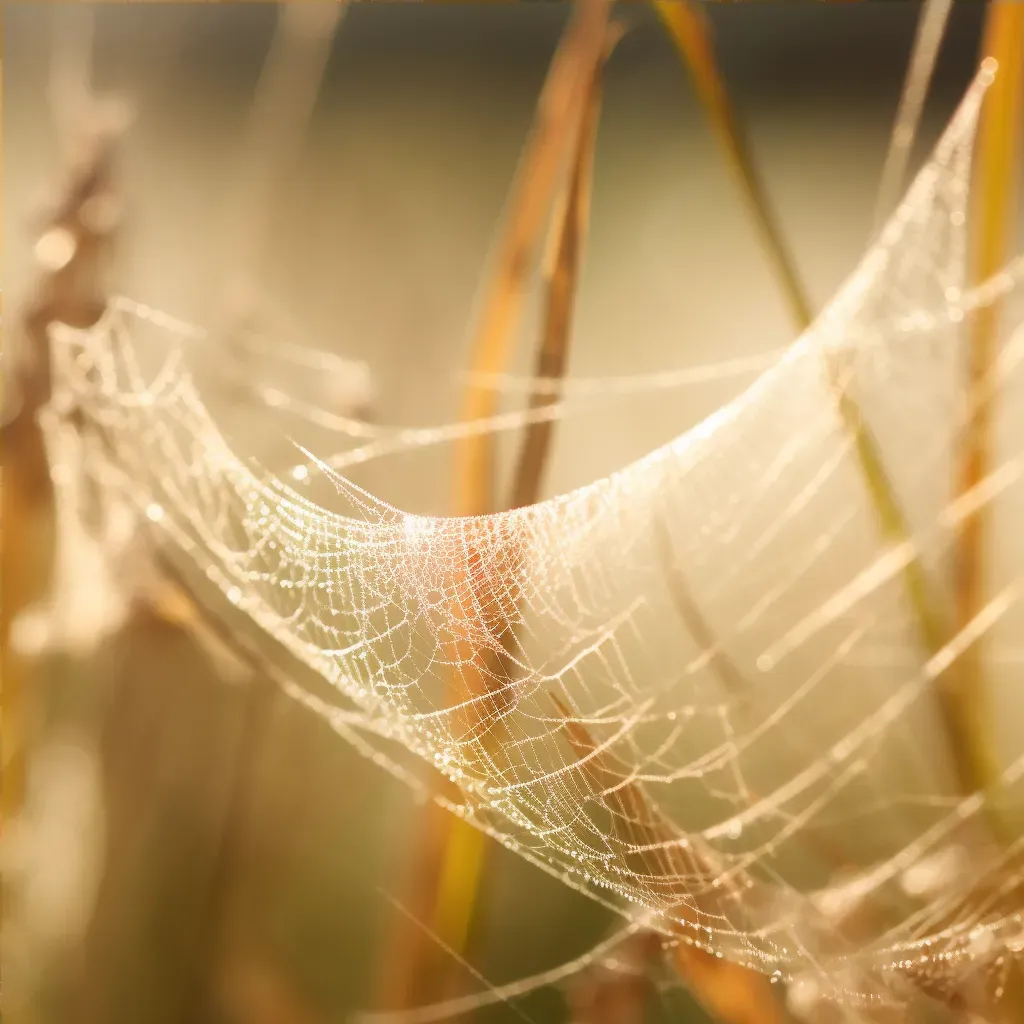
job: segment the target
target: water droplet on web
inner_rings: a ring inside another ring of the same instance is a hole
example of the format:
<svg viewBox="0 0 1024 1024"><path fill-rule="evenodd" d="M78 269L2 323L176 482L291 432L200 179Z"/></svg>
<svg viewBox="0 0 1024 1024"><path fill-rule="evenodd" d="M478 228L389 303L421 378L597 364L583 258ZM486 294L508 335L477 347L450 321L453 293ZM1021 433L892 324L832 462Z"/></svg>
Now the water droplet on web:
<svg viewBox="0 0 1024 1024"><path fill-rule="evenodd" d="M40 237L35 246L35 256L40 265L50 272L56 272L68 265L74 256L77 249L77 241L69 230L59 227L55 227L46 232Z"/></svg>
<svg viewBox="0 0 1024 1024"><path fill-rule="evenodd" d="M974 930L969 937L968 950L971 956L976 959L988 959L994 951L997 945L995 937L990 929L985 927L981 927Z"/></svg>
<svg viewBox="0 0 1024 1024"><path fill-rule="evenodd" d="M964 856L962 848L950 845L922 858L903 872L900 881L901 886L906 894L917 897L929 897L950 884L964 868Z"/></svg>
<svg viewBox="0 0 1024 1024"><path fill-rule="evenodd" d="M795 978L787 988L786 999L787 1005L793 1014L799 1018L806 1019L816 1010L821 998L821 991L820 984L816 978L806 975Z"/></svg>

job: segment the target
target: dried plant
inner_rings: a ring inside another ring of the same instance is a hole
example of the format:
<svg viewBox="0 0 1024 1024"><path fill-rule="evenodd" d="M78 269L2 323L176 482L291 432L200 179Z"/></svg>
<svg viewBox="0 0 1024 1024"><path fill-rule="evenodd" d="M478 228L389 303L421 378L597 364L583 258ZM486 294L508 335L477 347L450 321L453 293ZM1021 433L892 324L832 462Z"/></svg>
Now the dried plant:
<svg viewBox="0 0 1024 1024"><path fill-rule="evenodd" d="M892 132L890 147L883 167L876 208L876 224L880 224L888 217L904 188L908 165L941 45L952 7L952 0L923 0L912 52Z"/></svg>
<svg viewBox="0 0 1024 1024"><path fill-rule="evenodd" d="M586 232L594 148L601 101L601 69L621 31L607 24L608 3L589 0L581 6L554 59L537 111L533 132L517 178L507 233L478 331L472 370L484 376L504 367L529 279L531 261L553 196L557 196L548 249L547 314L537 357L536 376L557 379L566 371L572 312ZM464 951L487 849L486 836L434 804L426 809L407 906L415 918L431 920L438 936L459 955ZM403 917L396 920L396 934L385 948L381 990L388 1005L403 1007L451 993L454 969L449 961L431 969L432 950L422 932ZM457 452L454 504L460 515L476 515L492 510L495 492L493 435L463 441ZM467 582L473 603L491 616L484 627L503 644L514 646L516 551L513 545L506 554L505 593L484 591L485 572ZM526 432L514 480L510 508L536 502L552 436L551 422L536 423ZM469 693L494 693L496 702L509 671L500 658L473 650L469 640L460 659L472 667L452 682L449 703L455 705ZM475 384L468 391L463 417L468 422L493 414L494 390ZM557 394L533 397L534 406L555 401ZM499 737L492 736L487 743L491 757ZM479 728L479 720L465 723L469 733Z"/></svg>
<svg viewBox="0 0 1024 1024"><path fill-rule="evenodd" d="M51 396L48 329L57 321L84 328L96 322L104 306L101 286L105 259L118 219L112 215L112 156L123 125L118 108L100 105L93 112L95 123L84 130L61 191L46 217L35 251L42 275L19 332L26 351L19 379L9 378L5 402L15 401L13 413L3 424L2 612L0 618L3 681L4 765L3 837L5 893L4 955L11 974L4 1000L29 1020L56 961L66 956L88 923L100 868L102 821L94 738L76 721L46 722L37 669L40 627L54 648L98 642L108 620L91 618L86 635L75 615L81 608L56 607L50 591L56 556L73 560L92 543L90 537L57 533L60 522L40 418ZM100 580L94 580L90 607L104 612Z"/></svg>
<svg viewBox="0 0 1024 1024"><path fill-rule="evenodd" d="M998 72L987 98L980 125L976 173L976 225L971 272L974 284L990 279L1009 256L1011 227L1017 211L1024 116L1024 6L999 0L989 6L982 56L997 63ZM946 715L956 739L955 754L967 789L997 792L1002 771L992 741L991 696L984 678L981 645L973 643L955 675L946 676L941 692ZM985 306L970 318L967 367L964 391L969 420L959 451L955 494L960 498L976 488L993 469L992 428L996 400L990 385L995 366L999 331L1000 304ZM961 632L975 619L987 601L985 567L991 555L986 542L986 511L980 508L964 518L958 539L955 587L956 603L955 628Z"/></svg>

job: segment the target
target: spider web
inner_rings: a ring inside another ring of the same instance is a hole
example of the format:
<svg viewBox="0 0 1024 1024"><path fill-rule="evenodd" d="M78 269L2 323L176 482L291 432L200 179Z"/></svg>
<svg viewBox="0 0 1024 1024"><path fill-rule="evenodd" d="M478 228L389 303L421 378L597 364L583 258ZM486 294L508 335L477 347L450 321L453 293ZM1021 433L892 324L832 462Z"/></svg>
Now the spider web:
<svg viewBox="0 0 1024 1024"><path fill-rule="evenodd" d="M75 429L85 454L79 466L108 506L130 505L164 551L292 657L325 687L293 674L283 685L365 753L520 854L665 937L765 972L803 996L857 1006L900 1003L914 987L943 994L979 981L998 992L1024 942L1022 841L992 842L990 823L1024 773L1024 752L1004 750L1001 794L963 796L950 772L934 698L936 682L972 643L985 639L995 687L1009 688L997 653L1020 626L1022 488L1024 311L1020 305L1021 259L978 287L967 286L965 250L971 151L989 71L982 71L907 196L857 269L814 325L737 399L694 429L606 479L534 506L476 519L404 514L354 485L337 470L384 453L451 440L469 431L521 425L526 417L422 432L376 432L274 389L259 391L271 411L305 416L360 441L359 457L308 458L278 476L238 452L205 404L191 367L197 331L145 306L118 298L96 329L54 331L55 395L49 430ZM956 525L978 506L988 507L1002 560L990 566L991 602L938 652L924 648L902 573L913 560L922 565L943 608ZM972 316L998 301L1008 330L990 387L1000 398L994 469L968 496L955 497L950 483L956 442L970 411L959 380ZM853 398L879 447L909 527L904 542L885 539L836 389ZM330 501L310 498L313 483L329 488Z"/></svg>

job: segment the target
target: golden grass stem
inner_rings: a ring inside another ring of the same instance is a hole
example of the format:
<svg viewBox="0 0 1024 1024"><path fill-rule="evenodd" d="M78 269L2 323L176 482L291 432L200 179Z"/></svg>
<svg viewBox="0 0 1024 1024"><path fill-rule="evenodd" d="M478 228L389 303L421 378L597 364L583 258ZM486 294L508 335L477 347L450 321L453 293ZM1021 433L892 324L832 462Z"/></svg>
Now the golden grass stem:
<svg viewBox="0 0 1024 1024"><path fill-rule="evenodd" d="M550 377L564 370L589 198L592 152L600 101L600 71L612 41L607 0L582 0L554 58L538 104L533 131L514 182L509 221L480 322L471 363L476 375L492 374L506 367L515 339L515 330L531 269L531 261L560 180L565 182L568 163L573 160L566 193L557 205L546 327L537 361ZM446 945L461 955L466 945L486 856L486 837L439 806L427 807L406 905L413 919L427 920ZM421 931L399 918L386 950L381 979L382 1002L397 1008L451 994L455 977L446 961L429 970L430 956ZM464 442L455 452L454 508L458 515L477 515L494 510L495 501L493 438L487 435ZM517 576L515 552L497 556L495 566L484 565L482 552L471 552L468 585L479 607L497 609L485 626L500 641L507 641L517 605L514 585L493 594L487 582L495 572L505 579ZM465 638L455 641L454 660L465 667L449 686L448 703L458 704L468 691L484 695L506 674L501 657L478 649ZM528 433L512 491L514 499L526 504L535 501L553 432ZM473 383L467 391L462 417L469 422L492 414L497 400L493 389ZM501 740L498 722L480 742L491 748ZM468 736L480 731L480 722L465 722Z"/></svg>
<svg viewBox="0 0 1024 1024"><path fill-rule="evenodd" d="M109 195L113 152L118 132L96 131L71 167L58 200L49 211L36 254L43 257L37 289L18 325L28 344L29 366L17 382L18 407L2 431L2 506L0 560L4 595L0 605L0 662L3 690L3 821L18 812L23 797L30 711L29 665L11 641L13 624L23 610L45 597L51 579L55 539L54 494L41 426L36 415L51 397L49 327L56 321L83 328L96 323L106 302L100 290L104 260L111 243L112 225L96 227L88 214L90 206ZM45 239L57 236L71 240L70 259L55 268L45 264Z"/></svg>
<svg viewBox="0 0 1024 1024"><path fill-rule="evenodd" d="M558 201L551 227L545 265L547 303L543 335L536 357L534 375L536 379L553 382L555 387L531 395L530 408L534 409L556 403L560 396L558 385L566 372L575 301L589 222L596 139L602 100L602 67L600 63L594 73L586 104L581 134L570 178ZM530 424L522 444L508 508L524 507L537 501L554 431L554 421L545 420ZM621 35L621 28L613 27L603 56L605 61Z"/></svg>
<svg viewBox="0 0 1024 1024"><path fill-rule="evenodd" d="M278 17L270 49L257 83L239 167L240 173L231 194L225 229L226 244L222 259L228 270L215 298L214 319L228 322L215 324L215 329L236 326L229 319L246 313L254 278L265 248L270 220L277 205L276 194L285 183L310 121L327 66L333 42L347 10L347 0L321 4L279 4Z"/></svg>
<svg viewBox="0 0 1024 1024"><path fill-rule="evenodd" d="M912 51L896 116L889 148L883 168L875 216L876 228L889 215L901 195L912 150L952 6L952 0L926 0L922 5Z"/></svg>
<svg viewBox="0 0 1024 1024"><path fill-rule="evenodd" d="M728 163L733 169L796 326L803 331L812 321L811 309L772 213L718 69L707 21L692 3L654 0L654 5L691 72L699 95ZM992 277L1005 257L1009 196L1022 123L1019 79L1024 42L1019 25L1024 5L993 4L986 36L986 52L1014 70L1004 76L1002 98L990 103L989 121L1001 118L1002 128L982 129L981 192L987 197L975 280ZM979 686L964 688L964 665L940 678L937 691L952 760L962 790L967 793L990 787L1000 774L986 717L986 700ZM884 539L896 544L907 541L910 529L884 465L881 451L844 379L845 364L830 356L825 364L826 380L835 397L838 416L850 438ZM919 30L914 59L897 122L896 154L891 155L880 203L888 203L887 189L899 187L945 22L944 0L933 0ZM903 572L904 585L924 647L931 656L943 648L951 635L920 560L914 557ZM966 625L982 607L980 540L982 533L978 520L964 529L962 549L974 550L969 569L961 569L967 593L959 598L958 624ZM975 421L960 494L984 477L990 414L984 408ZM993 313L986 311L977 332L971 375L976 383L987 379L992 361ZM756 980L745 981L742 967L736 975L736 1001L723 1008L743 1020L760 1005ZM713 642L699 609L676 579L670 582L678 611L693 630ZM716 665L735 683L728 661ZM978 658L977 646L972 644L970 658Z"/></svg>
<svg viewBox="0 0 1024 1024"><path fill-rule="evenodd" d="M573 19L554 58L538 104L532 133L514 182L510 217L498 257L497 269L490 282L471 357L471 366L482 376L491 376L507 367L531 269L531 259L548 215L559 176L576 150L587 93L605 46L610 0L579 0ZM493 510L495 499L493 439L485 435L464 440L455 450L455 514L476 516ZM493 388L485 384L472 384L467 390L461 417L466 423L494 415L497 397Z"/></svg>
<svg viewBox="0 0 1024 1024"><path fill-rule="evenodd" d="M693 944L685 925L693 925L701 918L688 901L688 893L683 879L697 872L715 873L714 866L701 863L691 848L682 856L671 824L648 799L642 787L629 779L628 767L620 763L613 751L604 749L555 694L550 696L563 721L564 738L583 767L578 770L580 790L590 789L603 795L612 819L611 834L637 863L637 870L645 877L654 879L664 872L666 877L661 895L675 899L680 941L672 950L671 962L678 975L685 980L702 1006L725 1024L783 1024L784 1017L768 978L755 970L719 957Z"/></svg>
<svg viewBox="0 0 1024 1024"><path fill-rule="evenodd" d="M543 337L537 353L535 377L556 382L564 375L567 365L573 313L589 219L590 201L597 132L601 111L603 63L622 34L620 28L611 25L601 63L594 70L585 105L582 128L570 176L556 204L545 266L547 281L547 304ZM443 866L434 920L435 929L454 949L463 950L486 861L487 839L479 830L453 818ZM538 500L542 478L550 453L554 423L545 420L527 427L512 487L509 508L528 506ZM555 390L532 395L531 408L557 401Z"/></svg>
<svg viewBox="0 0 1024 1024"><path fill-rule="evenodd" d="M737 174L746 201L795 322L802 331L813 317L788 251L776 225L718 67L707 22L691 3L654 0L654 5L693 76L699 96L718 137L725 159ZM911 532L887 473L879 447L845 381L841 362L830 357L826 364L826 378L835 398L839 417L851 440L883 537L896 544L907 540ZM965 699L958 673L947 673L937 688L955 770L964 792L973 792L999 777L988 730L981 728L985 701ZM913 132L911 127L918 119L948 11L943 10L943 0L933 0L931 11L925 11L897 123L897 150L887 167L886 189L903 176ZM948 642L950 633L920 560L914 557L903 572L904 584L925 650L932 656ZM1024 7L1011 3L993 4L985 50L997 49L1005 64L1013 64L1019 77L1021 43L1011 35ZM990 168L981 189L991 196L1005 196L999 211L1005 213L1007 182L1011 181L1010 154L1012 133L1003 128L1003 135L987 144L993 155L980 163ZM995 273L1005 252L1005 226L990 197L984 259L979 257L977 281ZM988 433L985 409L975 419L972 469L963 471L964 480L981 480L978 439ZM975 346L979 365L971 374L984 379L992 358L989 343L984 341ZM977 544L979 516L963 529L967 545ZM961 601L963 609L981 609L981 598L976 594ZM989 117L1012 117L1013 109L1002 99L999 113ZM962 610L958 618L962 625L974 617ZM968 574L967 587L973 589L976 572ZM992 334L992 328L980 326L977 332ZM986 310L978 319L991 319L993 314Z"/></svg>
<svg viewBox="0 0 1024 1024"><path fill-rule="evenodd" d="M751 219L758 234L794 323L801 331L809 325L813 316L811 304L776 219L718 66L709 24L697 5L689 0L654 0L654 7L690 72L701 103L708 117L726 161L736 176Z"/></svg>
<svg viewBox="0 0 1024 1024"><path fill-rule="evenodd" d="M993 277L1007 259L1019 196L1022 137L1024 133L1024 4L997 1L989 6L983 43L983 57L997 65L996 77L986 96L979 126L974 187L975 200L970 272L973 283ZM957 498L969 492L993 470L993 426L996 410L996 389L986 386L996 366L1001 305L992 303L975 312L969 321L965 390L968 397L969 417L957 455L954 493ZM965 653L958 672L947 676L942 687L944 713L961 742L961 773L971 789L997 790L1001 771L991 738L993 714L983 669L983 646L976 643ZM987 510L978 508L964 518L956 542L955 625L958 632L973 620L985 603L989 535Z"/></svg>
<svg viewBox="0 0 1024 1024"><path fill-rule="evenodd" d="M703 14L688 0L654 0L654 7L690 71L700 99L726 160L737 178L744 199L794 323L801 332L812 322L811 305L769 203L766 193L742 133L716 59L709 27ZM769 980L756 971L708 955L683 943L675 949L672 960L675 969L709 1012L727 1024L779 1024L784 1018ZM717 643L696 602L691 597L680 572L669 579L672 598L683 621L696 632L696 637L713 651L714 669L722 674L724 684L734 687L741 682L738 672Z"/></svg>

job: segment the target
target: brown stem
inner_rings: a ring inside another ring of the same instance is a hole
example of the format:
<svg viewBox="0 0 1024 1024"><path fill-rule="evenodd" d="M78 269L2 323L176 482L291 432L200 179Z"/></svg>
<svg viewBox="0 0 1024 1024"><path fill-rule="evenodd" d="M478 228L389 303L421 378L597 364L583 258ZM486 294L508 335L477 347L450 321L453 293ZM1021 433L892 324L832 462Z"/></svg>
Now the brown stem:
<svg viewBox="0 0 1024 1024"><path fill-rule="evenodd" d="M883 168L876 207L876 227L890 214L901 193L914 141L952 7L952 0L923 0L913 47L896 116L889 148Z"/></svg>
<svg viewBox="0 0 1024 1024"><path fill-rule="evenodd" d="M97 209L110 208L112 163L120 125L100 123L80 140L80 149L55 204L48 212L35 250L40 262L40 279L20 326L27 345L27 369L14 384L17 408L3 427L2 558L3 599L0 603L0 646L3 674L3 821L16 812L21 803L24 783L24 752L27 741L29 693L25 692L27 666L9 641L12 622L24 608L43 597L49 587L53 561L54 531L53 488L37 413L49 400L51 391L49 329L56 321L83 329L97 322L106 304L102 289L103 272L116 220L96 216Z"/></svg>
<svg viewBox="0 0 1024 1024"><path fill-rule="evenodd" d="M532 133L512 189L511 215L476 335L471 364L478 375L492 375L506 368L524 299L532 255L540 237L560 173L576 148L586 96L605 46L610 0L578 0L573 18L555 56L539 100ZM493 439L487 436L467 438L455 450L455 514L467 516L491 512L495 498ZM460 418L469 422L493 416L497 398L493 388L485 383L469 386Z"/></svg>
<svg viewBox="0 0 1024 1024"><path fill-rule="evenodd" d="M800 331L805 329L813 319L812 307L780 228L718 67L710 27L699 5L688 0L654 0L654 6L676 47L690 71L702 105L708 117L726 161L736 175L747 208L773 270L794 322Z"/></svg>
<svg viewBox="0 0 1024 1024"><path fill-rule="evenodd" d="M538 106L534 130L514 186L511 219L478 334L472 368L479 374L494 373L506 364L528 278L530 256L536 246L555 186L571 153L576 155L554 224L545 333L538 355L538 374L558 378L565 370L574 300L586 230L593 151L600 106L600 68L620 33L607 27L608 4L602 0L582 1L555 57ZM459 954L465 946L487 849L485 836L433 804L427 808L404 904L408 913L398 918L386 949L380 984L382 1004L399 1008L451 994L460 970L447 959L436 963L436 951L426 945L422 931L409 922L426 921ZM448 688L447 702L454 706L468 694L491 694L485 711L476 710L464 726L486 757L500 757L501 682L511 677L502 649L515 647L514 622L518 599L515 583L520 569L515 537L501 532L492 539L483 528L479 542L473 542L464 586L470 611L459 612L466 619L453 646L454 662L464 667ZM463 443L456 453L455 509L464 516L490 511L494 503L493 438L486 436ZM550 425L543 430L530 429L524 441L512 493L514 505L535 502L552 437ZM493 413L494 390L474 385L469 389L463 414L467 422ZM495 641L493 649L483 650L471 639L482 625Z"/></svg>
<svg viewBox="0 0 1024 1024"><path fill-rule="evenodd" d="M979 128L974 193L977 197L972 270L972 282L981 282L995 275L1006 260L1017 201L1017 183L1024 126L1024 5L998 1L990 5L983 44L985 58L999 62L996 77L986 97ZM997 356L1000 304L989 304L971 315L965 389L968 396L969 415L958 455L954 494L961 497L978 485L992 471L993 447L992 429L996 410L996 389L988 387ZM946 676L942 690L944 713L959 741L961 773L969 790L995 790L1002 772L992 744L992 704L983 676L983 646L975 642L965 654L957 673ZM989 553L988 516L983 506L964 517L956 544L955 630L963 630L980 612L986 600L986 566Z"/></svg>
<svg viewBox="0 0 1024 1024"><path fill-rule="evenodd" d="M560 396L560 383L566 372L575 303L589 223L596 140L602 101L602 63L595 71L587 100L581 134L568 186L559 203L552 225L551 244L547 261L547 304L542 341L537 353L534 372L535 379L551 386L531 394L530 409L536 409L555 404ZM520 451L509 508L525 507L537 501L554 431L554 421L542 420L528 426ZM604 62L622 35L622 27L613 26L605 48Z"/></svg>

